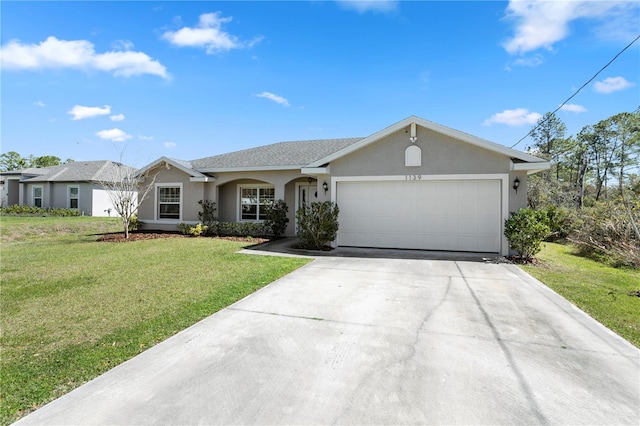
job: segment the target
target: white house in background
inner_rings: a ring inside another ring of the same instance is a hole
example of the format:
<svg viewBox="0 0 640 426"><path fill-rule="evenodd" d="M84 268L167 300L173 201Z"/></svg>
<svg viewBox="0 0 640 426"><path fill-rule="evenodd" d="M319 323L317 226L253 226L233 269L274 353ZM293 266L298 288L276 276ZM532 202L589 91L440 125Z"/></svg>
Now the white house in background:
<svg viewBox="0 0 640 426"><path fill-rule="evenodd" d="M117 215L109 198L107 190L100 183L107 182L117 176L122 176L134 172L134 168L116 162L106 161L82 161L44 168L31 168L14 171L1 172L0 178L3 182L2 195L3 206L18 205L27 205L48 208L70 208L80 210L83 215L96 216L113 216Z"/></svg>
<svg viewBox="0 0 640 426"><path fill-rule="evenodd" d="M509 213L527 205L527 175L550 168L548 161L417 117L411 116L367 137L323 140L285 142L188 161L161 157L137 172L141 175L148 172L155 176L154 190L141 205L138 216L146 229L175 230L178 222L197 223L200 199L217 202L219 220L229 222L264 221L263 207L268 201L282 199L288 204L290 221L285 235L295 235L295 210L308 202L329 200L337 203L340 210L338 235L334 245L345 246L507 253L510 247L503 234L504 222Z"/></svg>

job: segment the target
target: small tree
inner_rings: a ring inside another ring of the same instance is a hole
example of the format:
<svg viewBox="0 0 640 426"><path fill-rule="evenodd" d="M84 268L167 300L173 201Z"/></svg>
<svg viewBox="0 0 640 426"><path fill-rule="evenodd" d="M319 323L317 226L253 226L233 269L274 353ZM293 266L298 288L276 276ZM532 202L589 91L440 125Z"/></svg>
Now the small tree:
<svg viewBox="0 0 640 426"><path fill-rule="evenodd" d="M129 239L129 232L131 223L136 216L140 206L150 193L153 188L156 175L151 176L148 171L140 175L136 175L136 170L121 163L109 162L107 166L103 169L97 183L105 189L109 199L115 211L121 218L124 231L125 239Z"/></svg>
<svg viewBox="0 0 640 426"><path fill-rule="evenodd" d="M320 250L328 243L336 239L339 225L338 221L339 209L336 203L328 201L323 202L313 202L308 206L301 207L296 213L296 218L298 222L298 236L303 247L310 249Z"/></svg>
<svg viewBox="0 0 640 426"><path fill-rule="evenodd" d="M288 206L284 200L281 199L276 201L268 203L265 207L266 209L266 219L264 223L265 227L270 231L273 239L276 239L282 235L286 230L289 219L287 216L288 210Z"/></svg>
<svg viewBox="0 0 640 426"><path fill-rule="evenodd" d="M517 252L523 260L531 260L541 249L541 242L550 235L550 229L548 223L548 218L546 212L527 208L523 208L516 212L511 214L510 218L505 221L505 229L504 233L509 241L511 248Z"/></svg>

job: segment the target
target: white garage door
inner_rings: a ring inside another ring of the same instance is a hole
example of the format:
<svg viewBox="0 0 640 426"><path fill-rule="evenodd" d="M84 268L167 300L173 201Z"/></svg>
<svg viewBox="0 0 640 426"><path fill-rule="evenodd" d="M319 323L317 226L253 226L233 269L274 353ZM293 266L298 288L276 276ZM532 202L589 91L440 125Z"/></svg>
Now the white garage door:
<svg viewBox="0 0 640 426"><path fill-rule="evenodd" d="M339 246L399 248L455 251L500 252L501 242L501 201L500 180L467 180L427 181L397 181L337 182L337 203L340 209L338 238L337 242Z"/></svg>

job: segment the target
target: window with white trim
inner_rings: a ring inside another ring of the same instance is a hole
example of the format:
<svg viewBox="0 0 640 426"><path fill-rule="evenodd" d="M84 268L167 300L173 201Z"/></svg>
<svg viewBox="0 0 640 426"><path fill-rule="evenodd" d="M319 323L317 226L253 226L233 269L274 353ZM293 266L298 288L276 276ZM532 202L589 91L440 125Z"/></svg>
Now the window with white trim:
<svg viewBox="0 0 640 426"><path fill-rule="evenodd" d="M42 207L43 205L43 187L41 186L33 186L32 191L33 205L37 207Z"/></svg>
<svg viewBox="0 0 640 426"><path fill-rule="evenodd" d="M67 204L68 208L73 209L78 209L79 207L79 186L68 186L68 194L67 192L68 197Z"/></svg>
<svg viewBox="0 0 640 426"><path fill-rule="evenodd" d="M181 188L178 186L160 186L157 188L158 212L158 219L165 219L180 220L181 214Z"/></svg>
<svg viewBox="0 0 640 426"><path fill-rule="evenodd" d="M259 221L266 220L266 211L264 207L266 204L273 201L275 196L275 190L273 186L240 186L240 220L245 221Z"/></svg>

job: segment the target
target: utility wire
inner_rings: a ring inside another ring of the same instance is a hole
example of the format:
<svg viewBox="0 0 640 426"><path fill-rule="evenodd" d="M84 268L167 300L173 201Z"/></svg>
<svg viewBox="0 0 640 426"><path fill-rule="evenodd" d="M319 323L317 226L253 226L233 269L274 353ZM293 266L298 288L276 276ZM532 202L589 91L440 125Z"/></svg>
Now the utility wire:
<svg viewBox="0 0 640 426"><path fill-rule="evenodd" d="M574 97L585 87L590 83L603 71L621 55L625 51L640 39L640 35L639 35L619 52L605 65L585 83L558 107L550 114L553 115L559 110L568 102ZM513 148L519 144L525 139L531 135L534 131L548 120L552 116L550 116L545 119L541 121L524 136L513 145L509 148Z"/></svg>

